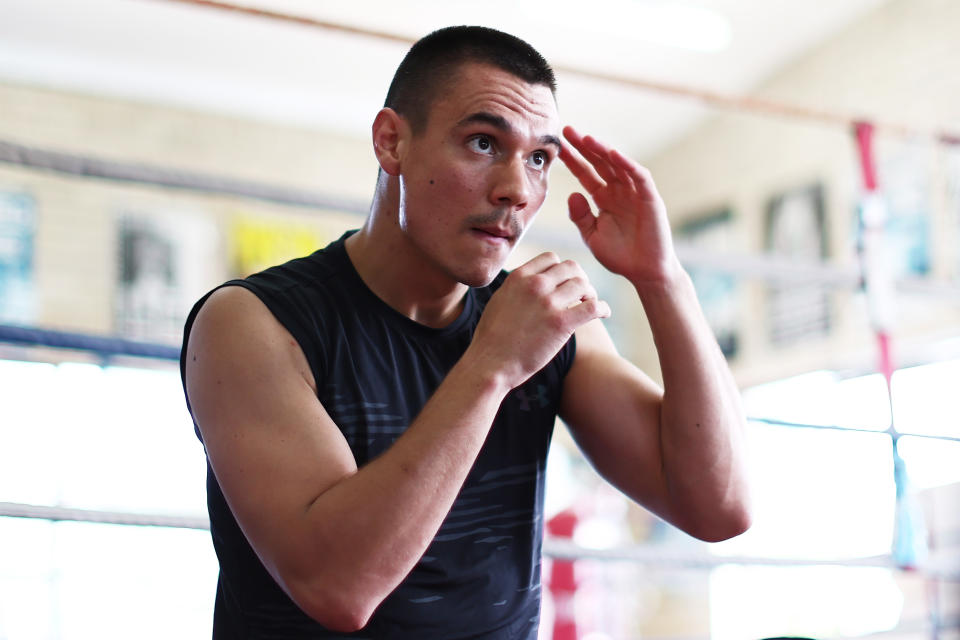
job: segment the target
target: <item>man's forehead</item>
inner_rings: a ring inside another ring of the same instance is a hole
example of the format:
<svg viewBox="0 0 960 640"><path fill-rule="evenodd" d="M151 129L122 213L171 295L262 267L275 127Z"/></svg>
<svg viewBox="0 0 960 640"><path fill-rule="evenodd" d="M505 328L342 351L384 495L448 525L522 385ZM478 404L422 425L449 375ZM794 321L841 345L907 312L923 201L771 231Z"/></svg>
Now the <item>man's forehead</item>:
<svg viewBox="0 0 960 640"><path fill-rule="evenodd" d="M534 127L538 134L556 134L559 129L559 116L553 93L548 86L537 83L530 83L509 72L488 64L468 63L463 65L453 77L434 106L436 110L443 110L458 123L474 120L481 120L486 116L476 114L487 114L501 119L516 127Z"/></svg>

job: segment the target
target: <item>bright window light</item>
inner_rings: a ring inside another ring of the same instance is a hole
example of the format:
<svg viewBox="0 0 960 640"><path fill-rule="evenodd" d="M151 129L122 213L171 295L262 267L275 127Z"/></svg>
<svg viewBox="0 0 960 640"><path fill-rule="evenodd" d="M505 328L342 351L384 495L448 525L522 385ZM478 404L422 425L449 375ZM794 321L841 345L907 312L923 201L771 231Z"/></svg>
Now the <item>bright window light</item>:
<svg viewBox="0 0 960 640"><path fill-rule="evenodd" d="M747 434L753 482L755 525L742 536L709 547L714 554L817 560L838 560L890 555L896 506L891 436L880 432L890 425L889 402L883 378L877 374L842 380L835 372L820 371L748 389L743 395L747 415L810 425L842 426L873 430L879 433L849 432L750 422ZM747 567L730 565L714 570L710 579L712 637L716 639L777 636L848 637L888 631L899 625L904 597L890 569L837 567ZM960 360L899 370L893 377L894 414L899 432L960 437L960 399L953 388L960 377ZM897 449L906 462L912 489L923 489L960 482L960 443L903 435Z"/></svg>
<svg viewBox="0 0 960 640"><path fill-rule="evenodd" d="M751 423L747 432L755 522L747 532L731 540L709 546L712 552L721 555L741 555L795 559L832 560L888 554L892 543L895 494L890 436L882 434L797 429Z"/></svg>
<svg viewBox="0 0 960 640"><path fill-rule="evenodd" d="M5 394L0 433L0 501L91 509L194 516L206 515L204 488L206 469L202 445L196 438L185 404L178 371L172 369L155 370L68 363L55 365L0 360L0 384L11 393Z"/></svg>
<svg viewBox="0 0 960 640"><path fill-rule="evenodd" d="M0 501L136 513L205 516L205 461L202 446L193 431L176 369L137 369L70 363L58 365L0 360L0 384L5 391L0 408ZM208 531L0 517L0 640L56 640L62 638L121 640L129 637L132 628L139 639L209 638L218 567Z"/></svg>
<svg viewBox="0 0 960 640"><path fill-rule="evenodd" d="M218 568L207 531L36 520L0 517L0 539L5 540L0 555L0 637L15 640L88 639L127 639L136 628L135 637L150 640L209 638Z"/></svg>
<svg viewBox="0 0 960 640"><path fill-rule="evenodd" d="M841 380L834 371L817 371L757 386L743 392L744 403L748 408L748 415L753 417L770 418L805 424L830 425L881 431L887 429L890 423L890 414L885 383L881 375L877 374Z"/></svg>
<svg viewBox="0 0 960 640"><path fill-rule="evenodd" d="M898 370L893 376L894 410L895 423L898 430L905 433L912 433L960 437L960 395L957 391L960 380L960 360L955 360L930 364Z"/></svg>
<svg viewBox="0 0 960 640"><path fill-rule="evenodd" d="M874 568L816 567L778 568L729 566L713 570L710 580L711 604L711 640L741 640L746 638L794 637L829 638L862 636L892 629L898 624L903 606L903 596L888 570Z"/></svg>

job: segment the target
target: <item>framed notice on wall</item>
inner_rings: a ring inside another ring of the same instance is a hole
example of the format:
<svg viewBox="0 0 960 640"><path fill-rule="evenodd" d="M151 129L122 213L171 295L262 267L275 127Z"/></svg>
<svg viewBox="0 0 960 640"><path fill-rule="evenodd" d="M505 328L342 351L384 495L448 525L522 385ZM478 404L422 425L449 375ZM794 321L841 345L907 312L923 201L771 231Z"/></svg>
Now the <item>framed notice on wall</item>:
<svg viewBox="0 0 960 640"><path fill-rule="evenodd" d="M732 275L703 267L688 267L687 270L692 280L705 315L725 356L729 358L736 356L739 348L739 323L738 310L742 307L737 281ZM697 216L681 225L677 230L677 240L691 247L715 253L730 251L733 244L733 216L730 210L722 209L709 214Z"/></svg>
<svg viewBox="0 0 960 640"><path fill-rule="evenodd" d="M171 341L178 331L178 281L181 269L176 260L176 239L163 225L155 223L145 216L128 215L121 219L119 230L119 280L117 284L116 309L117 327L121 335L133 338L161 341Z"/></svg>
<svg viewBox="0 0 960 640"><path fill-rule="evenodd" d="M24 192L0 190L0 323L21 324L33 324L36 320L36 296L34 272L35 202L31 195Z"/></svg>
<svg viewBox="0 0 960 640"><path fill-rule="evenodd" d="M896 144L886 144L880 157L878 170L880 178L879 184L887 207L886 239L890 262L889 267L895 278L926 276L932 270L931 227L932 209L931 196L933 192L931 176L935 173L932 163L930 146L916 141L909 141Z"/></svg>
<svg viewBox="0 0 960 640"><path fill-rule="evenodd" d="M215 226L202 216L185 214L173 211L128 212L119 216L117 222L117 277L114 299L115 331L124 337L160 343L177 344L182 338L183 325L190 307L205 291L224 278L216 256L219 240Z"/></svg>
<svg viewBox="0 0 960 640"><path fill-rule="evenodd" d="M768 252L778 257L795 259L802 262L818 262L827 256L824 197L822 185L816 184L782 193L772 198L768 204L765 221L765 245ZM771 343L778 345L788 345L807 338L825 335L830 327L829 290L820 282L812 279L768 286L767 294L768 323Z"/></svg>
<svg viewBox="0 0 960 640"><path fill-rule="evenodd" d="M942 150L945 165L944 196L945 210L949 212L945 232L951 235L955 240L960 240L960 146L948 146ZM954 241L952 259L949 265L948 272L953 278L960 278L960 250L956 249L959 243Z"/></svg>

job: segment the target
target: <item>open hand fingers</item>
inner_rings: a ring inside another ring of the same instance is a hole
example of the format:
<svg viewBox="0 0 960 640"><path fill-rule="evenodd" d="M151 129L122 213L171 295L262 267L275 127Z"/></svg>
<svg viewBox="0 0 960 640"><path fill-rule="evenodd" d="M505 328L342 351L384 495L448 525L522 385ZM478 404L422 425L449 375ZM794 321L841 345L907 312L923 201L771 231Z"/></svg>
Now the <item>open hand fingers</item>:
<svg viewBox="0 0 960 640"><path fill-rule="evenodd" d="M656 188L649 170L645 167L635 162L615 149L611 151L611 159L614 164L619 175L622 173L624 180L629 182L638 193L651 198L657 195Z"/></svg>
<svg viewBox="0 0 960 640"><path fill-rule="evenodd" d="M581 136L570 126L564 128L563 134L571 144L589 163L588 167L593 169L593 174L598 177L607 185L618 182L632 189L647 198L656 198L657 192L649 171L617 150L606 145L591 136ZM581 178L581 181L591 194L595 194Z"/></svg>
<svg viewBox="0 0 960 640"><path fill-rule="evenodd" d="M583 186L587 192L592 194L606 186L605 182L590 163L578 152L579 136L568 134L568 130L573 131L570 127L564 128L564 134L571 144L562 146L559 157Z"/></svg>
<svg viewBox="0 0 960 640"><path fill-rule="evenodd" d="M573 147L588 161L599 176L608 184L622 179L617 171L617 167L611 156L612 149L590 136L581 136L571 126L564 127L564 135Z"/></svg>

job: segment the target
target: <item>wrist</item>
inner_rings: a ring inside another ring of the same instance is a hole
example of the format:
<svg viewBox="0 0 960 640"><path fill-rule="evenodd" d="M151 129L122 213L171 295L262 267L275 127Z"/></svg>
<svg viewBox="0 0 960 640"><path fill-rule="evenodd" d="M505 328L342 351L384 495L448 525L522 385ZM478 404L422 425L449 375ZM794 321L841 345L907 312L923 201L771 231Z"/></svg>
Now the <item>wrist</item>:
<svg viewBox="0 0 960 640"><path fill-rule="evenodd" d="M678 259L674 256L653 272L648 272L628 278L641 299L651 296L660 296L666 294L672 294L686 286L692 286L692 282Z"/></svg>
<svg viewBox="0 0 960 640"><path fill-rule="evenodd" d="M513 388L508 373L504 368L492 365L489 360L476 350L472 343L471 345L450 372L448 377L454 377L460 380L479 395L491 395L502 400Z"/></svg>

